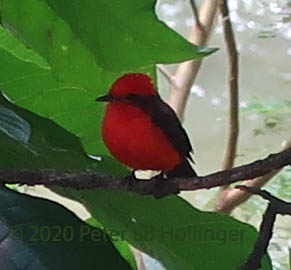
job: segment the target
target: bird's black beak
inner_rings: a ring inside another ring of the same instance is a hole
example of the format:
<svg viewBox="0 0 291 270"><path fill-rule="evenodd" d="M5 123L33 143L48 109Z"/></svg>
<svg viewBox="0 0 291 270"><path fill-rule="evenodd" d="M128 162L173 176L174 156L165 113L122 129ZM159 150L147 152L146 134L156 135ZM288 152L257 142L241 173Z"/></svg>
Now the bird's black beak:
<svg viewBox="0 0 291 270"><path fill-rule="evenodd" d="M112 96L110 94L106 94L108 95L101 96L96 99L97 102L109 102L113 100Z"/></svg>

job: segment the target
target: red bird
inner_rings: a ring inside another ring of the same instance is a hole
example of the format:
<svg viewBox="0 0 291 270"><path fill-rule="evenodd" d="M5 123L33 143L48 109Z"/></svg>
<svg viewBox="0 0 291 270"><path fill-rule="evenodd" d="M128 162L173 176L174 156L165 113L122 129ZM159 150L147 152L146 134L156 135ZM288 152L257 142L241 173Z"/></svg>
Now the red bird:
<svg viewBox="0 0 291 270"><path fill-rule="evenodd" d="M103 121L102 132L103 139L105 144L113 156L122 163L135 170L152 170L161 171L168 177L186 177L197 176L188 161L193 161L190 155L193 151L188 137L178 118L172 108L161 99L150 77L145 74L139 73L127 74L115 81L107 95L98 98L95 100L108 103Z"/></svg>

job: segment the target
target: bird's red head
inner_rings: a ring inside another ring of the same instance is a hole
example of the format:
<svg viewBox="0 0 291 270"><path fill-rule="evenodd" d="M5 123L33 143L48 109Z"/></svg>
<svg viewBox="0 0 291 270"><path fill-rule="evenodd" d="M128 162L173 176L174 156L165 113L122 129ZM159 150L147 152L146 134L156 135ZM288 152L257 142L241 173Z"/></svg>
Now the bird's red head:
<svg viewBox="0 0 291 270"><path fill-rule="evenodd" d="M157 95L157 92L151 78L147 75L142 73L130 73L121 77L115 81L110 90L109 93L113 98L124 98L129 95L131 94L145 96L150 96Z"/></svg>

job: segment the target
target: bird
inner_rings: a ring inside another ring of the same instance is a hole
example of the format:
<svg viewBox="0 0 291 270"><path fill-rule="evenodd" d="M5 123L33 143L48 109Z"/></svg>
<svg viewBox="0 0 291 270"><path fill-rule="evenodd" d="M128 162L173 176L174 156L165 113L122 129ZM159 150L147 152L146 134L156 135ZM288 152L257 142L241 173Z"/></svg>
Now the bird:
<svg viewBox="0 0 291 270"><path fill-rule="evenodd" d="M188 177L198 176L189 162L195 163L192 158L193 149L188 136L185 130L182 126L175 112L167 103L162 100L150 76L144 73L129 73L123 75L114 82L106 95L100 96L95 100L99 102L107 102L104 117L102 123L102 136L104 143L113 157L133 170L133 177L136 170L148 170L159 171L162 178Z"/></svg>

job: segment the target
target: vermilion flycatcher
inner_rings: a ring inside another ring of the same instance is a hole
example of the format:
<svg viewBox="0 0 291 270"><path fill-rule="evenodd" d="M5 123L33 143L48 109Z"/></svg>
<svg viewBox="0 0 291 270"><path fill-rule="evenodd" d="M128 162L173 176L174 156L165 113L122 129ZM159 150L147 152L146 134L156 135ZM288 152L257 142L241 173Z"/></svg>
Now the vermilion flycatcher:
<svg viewBox="0 0 291 270"><path fill-rule="evenodd" d="M141 73L127 74L115 81L107 95L97 98L96 101L108 102L103 122L102 131L103 141L113 156L118 160L135 170L152 170L161 171L168 177L186 177L197 176L188 161L193 161L190 154L193 150L188 137L178 118L172 108L161 99L150 77Z"/></svg>

